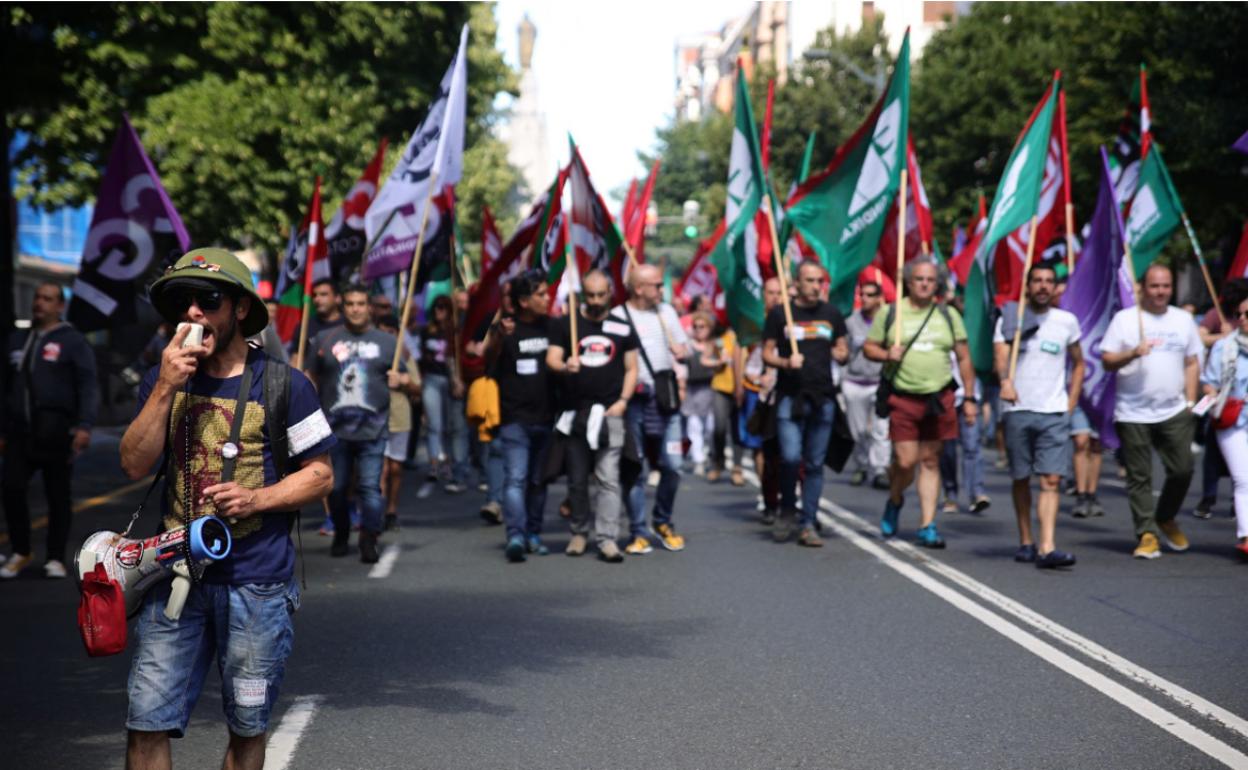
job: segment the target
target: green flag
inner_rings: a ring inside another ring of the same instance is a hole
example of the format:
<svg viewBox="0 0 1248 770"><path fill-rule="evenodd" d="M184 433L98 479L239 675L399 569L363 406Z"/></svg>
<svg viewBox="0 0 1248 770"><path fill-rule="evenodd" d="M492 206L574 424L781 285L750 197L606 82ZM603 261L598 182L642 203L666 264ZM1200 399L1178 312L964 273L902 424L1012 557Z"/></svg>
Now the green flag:
<svg viewBox="0 0 1248 770"><path fill-rule="evenodd" d="M1142 163L1138 185L1125 226L1126 240L1130 247L1135 278L1141 281L1148 267L1154 262L1182 220L1182 206L1165 164L1159 147L1153 143Z"/></svg>
<svg viewBox="0 0 1248 770"><path fill-rule="evenodd" d="M765 178L762 168L759 142L743 68L738 65L734 112L734 128L731 147L725 218L727 230L710 257L723 290L728 321L742 345L754 344L760 337L765 315L762 297L762 279L754 249L747 249L747 232L759 209L763 194Z"/></svg>
<svg viewBox="0 0 1248 770"><path fill-rule="evenodd" d="M816 132L812 130L808 136L801 164L796 181L788 193L791 199L796 189L806 182L809 177L815 142ZM792 233L793 225L786 214L781 224L778 236L782 253L787 254L788 246Z"/></svg>
<svg viewBox="0 0 1248 770"><path fill-rule="evenodd" d="M988 375L994 370L992 338L994 321L992 312L994 291L988 280L999 241L1026 224L1037 214L1050 138L1060 85L1059 74L1054 79L1032 114L1010 156L993 200L987 227L969 274L964 295L964 317L970 350L976 371Z"/></svg>
<svg viewBox="0 0 1248 770"><path fill-rule="evenodd" d="M841 148L826 169L811 179L794 194L787 218L816 252L831 276L831 299L843 313L852 309L854 287L859 273L875 258L889 208L897 195L907 147L910 80L909 75L909 37L907 33L888 87L868 118Z"/></svg>

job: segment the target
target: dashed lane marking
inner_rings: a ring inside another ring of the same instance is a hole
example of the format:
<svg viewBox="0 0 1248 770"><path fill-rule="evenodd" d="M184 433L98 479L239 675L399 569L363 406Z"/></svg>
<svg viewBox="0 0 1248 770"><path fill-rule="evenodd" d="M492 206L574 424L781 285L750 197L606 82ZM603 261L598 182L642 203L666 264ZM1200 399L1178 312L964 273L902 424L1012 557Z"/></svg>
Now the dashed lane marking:
<svg viewBox="0 0 1248 770"><path fill-rule="evenodd" d="M305 695L296 697L294 702L286 712L276 730L272 733L267 742L264 770L286 770L293 759L301 739L324 696L320 695Z"/></svg>

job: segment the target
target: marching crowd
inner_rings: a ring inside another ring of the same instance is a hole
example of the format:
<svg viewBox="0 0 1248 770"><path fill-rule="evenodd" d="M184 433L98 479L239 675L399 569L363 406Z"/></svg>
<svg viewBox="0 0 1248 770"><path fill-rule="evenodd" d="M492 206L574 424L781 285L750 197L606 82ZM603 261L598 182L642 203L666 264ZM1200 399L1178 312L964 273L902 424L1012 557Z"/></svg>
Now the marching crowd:
<svg viewBox="0 0 1248 770"><path fill-rule="evenodd" d="M413 494L460 493L476 478L486 497L480 516L505 528L504 553L512 562L549 551L542 539L549 483L566 476L567 494L558 507L572 533L565 552L577 557L593 546L604 561L686 546L674 520L681 477L687 471L744 487L747 452L761 487L758 510L777 541L822 546L817 515L825 464L849 473L849 482L890 492L879 523L882 537L897 536L908 488L916 489L918 545L943 549L937 513L982 512L992 504L984 486L985 444L1003 446L1018 529L1017 560L1051 568L1074 565L1075 556L1057 548L1056 527L1063 485L1075 496L1074 517L1103 515L1097 492L1105 446L1078 402L1086 368L1078 320L1058 305L1063 287L1053 266L1038 263L1026 277L1026 306L1007 305L994 323L995 379L976 376L967 347L967 333L941 264L918 259L905 267L902 303L886 305L880 284L860 279L853 313L845 319L828 300L827 273L815 262L800 263L790 287L773 277L764 287L766 318L759 342L742 347L701 296L681 311L662 301L662 275L654 265L631 270L626 302L612 306L615 288L606 273L588 273L572 313L551 313L551 294L540 270L516 275L503 285L501 306L492 319L463 334L467 293L440 296L404 327L390 298L360 285L315 284L304 366L336 444L329 452L335 477L320 533L332 537L332 555L346 556L354 529L363 562L376 562L380 533L396 527L404 471L416 467L417 439L423 430L427 474ZM1248 380L1237 353L1248 355L1248 287L1232 281L1198 325L1190 311L1172 306L1172 271L1155 264L1141 283L1140 304L1117 313L1100 344L1101 366L1117 381L1113 419L1136 537L1135 557L1151 559L1189 546L1177 520L1202 444L1203 488L1194 516L1211 516L1220 475L1233 477L1238 548L1248 556L1248 416L1239 411ZM4 503L13 550L0 577L13 578L32 561L26 484L35 470L43 470L50 511L45 574L65 576L71 459L88 443L95 412L94 362L80 335L59 318L65 304L59 287L45 283L35 292L32 328L12 335L3 425L17 441L5 452ZM1166 473L1159 497L1152 494L1153 452ZM273 358L296 358L298 352L267 344ZM171 332L152 348L157 359ZM655 487L648 512L645 487Z"/></svg>
<svg viewBox="0 0 1248 770"><path fill-rule="evenodd" d="M897 536L908 488L915 487L918 545L943 549L937 513L982 512L992 504L984 486L985 441L1004 446L1018 533L1016 560L1045 568L1072 566L1076 556L1058 548L1056 530L1064 481L1077 518L1104 515L1097 494L1104 446L1078 401L1086 370L1078 319L1058 306L1063 287L1053 266L1039 263L1027 274L1025 306L1006 305L995 322L993 379L975 374L957 298L947 297L947 274L934 260L908 264L900 306L884 305L881 285L864 279L857 288L857 309L846 319L828 301L827 273L815 262L800 263L790 287L773 278L763 288L767 317L758 343L742 347L700 297L684 314L661 300L662 276L655 265L632 269L626 301L612 307L613 285L602 271L586 274L574 313L551 314L551 293L540 270L517 275L504 285L500 311L459 343L466 294L434 300L423 325L409 324L400 347L407 374L387 375L400 324L386 296L368 297L364 287L317 286L317 328L305 370L320 384L323 408L340 442L357 441L350 404L363 397L379 426L371 449L334 453L336 485L323 533L334 535L333 554L347 554L352 505L363 513L359 548L366 563L377 559L376 534L393 526L403 467L413 467L415 437L423 417L429 472L415 495L463 492L475 474L487 496L480 516L505 528L504 553L512 562L549 551L543 540L548 484L566 476L568 494L559 507L572 533L565 553L579 557L592 546L607 563L660 548L682 551L675 502L684 472L745 485L744 454L750 453L761 488L759 510L776 541L822 546L817 517L825 464L890 493L879 522L882 537ZM1204 493L1194 515L1209 517L1220 474L1235 479L1238 548L1248 556L1248 434L1237 408L1248 377L1231 352L1248 350L1240 307L1248 288L1232 282L1219 300L1228 323L1214 307L1198 325L1190 312L1170 305L1174 286L1170 269L1155 264L1142 281L1139 306L1117 313L1098 351L1106 374L1117 378L1113 422L1135 530L1134 557L1150 559L1189 547L1176 518L1193 477L1195 452L1204 444ZM343 341L375 338L379 356L362 357ZM1160 498L1151 494L1154 451L1166 472ZM1217 418L1192 413L1204 390ZM655 488L651 510L646 509L646 483ZM389 408L389 437L379 429Z"/></svg>
<svg viewBox="0 0 1248 770"><path fill-rule="evenodd" d="M991 506L983 485L984 440L1004 443L1018 530L1016 560L1044 568L1070 567L1076 556L1058 548L1056 529L1063 478L1073 485L1075 517L1102 515L1096 496L1104 438L1078 406L1087 367L1099 363L1116 381L1113 421L1136 534L1135 557L1150 559L1189 547L1176 518L1193 477L1195 444L1203 439L1204 491L1194 514L1209 517L1223 471L1232 477L1239 552L1248 552L1248 282L1231 282L1198 326L1190 311L1174 307L1172 271L1154 264L1143 278L1138 305L1117 312L1100 341L1099 360L1086 361L1077 317L1057 306L1063 288L1052 265L1039 263L1025 275L1025 304L1005 306L994 326L995 376L990 380L974 370L965 325L940 264L920 259L905 266L903 300L885 307L881 285L862 278L855 312L846 319L828 300L828 275L815 261L799 264L790 287L777 277L764 285L765 321L756 342L743 346L700 301L684 315L661 299L662 274L653 264L633 267L625 301L613 306L615 287L603 272L586 273L569 313L553 315L544 271L526 271L505 282L500 309L476 329L461 329L465 296L436 298L418 323L396 316L392 301L360 284L315 286L311 338L289 365L247 269L228 251L201 248L182 256L148 291L168 327L148 351L156 358L138 386L138 410L119 444L121 467L129 478L165 477L158 510L165 530L214 513L232 533L230 554L195 577L180 618L165 615L171 581L149 588L133 622L136 641L128 688L128 767L169 767L169 739L184 734L210 664L217 661L228 728L227 766L261 767L269 721L290 652L300 584L294 579L296 511L322 502L333 556L348 556L353 528L362 562L378 562L378 537L397 524L401 484L423 427L429 472L414 496L462 493L476 475L487 496L480 515L504 529L503 552L512 563L549 552L543 538L549 484L566 476L567 555L595 552L607 563L687 545L677 526L677 499L687 455L697 473L743 486L747 451L761 487L759 510L775 541L822 547L817 515L826 465L890 493L878 524L883 538L899 535L911 486L919 504L914 536L921 547L944 548L936 515ZM50 510L44 575L66 577L72 463L90 442L98 398L93 355L81 334L63 321L63 288L46 282L35 293L31 325L11 335L0 439L4 457L3 500L12 549L0 577L14 579L34 561L27 485L36 469L43 474ZM1151 494L1154 451L1166 472L1159 498Z"/></svg>

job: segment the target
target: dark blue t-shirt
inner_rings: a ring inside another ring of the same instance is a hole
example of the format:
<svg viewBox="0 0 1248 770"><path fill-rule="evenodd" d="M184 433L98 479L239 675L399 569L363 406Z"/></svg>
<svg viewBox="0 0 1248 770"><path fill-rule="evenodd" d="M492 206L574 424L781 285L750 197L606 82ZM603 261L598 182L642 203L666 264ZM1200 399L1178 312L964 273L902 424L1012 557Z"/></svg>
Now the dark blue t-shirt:
<svg viewBox="0 0 1248 770"><path fill-rule="evenodd" d="M215 513L211 504L199 505L203 489L219 483L222 470L222 446L228 441L242 376L220 379L198 372L174 398L166 446L172 451L161 508L165 528L181 527L188 479L190 483L191 518ZM289 514L278 512L244 518L229 526L233 540L230 556L204 570L204 582L233 585L284 582L293 575L294 549L289 533ZM278 481L270 449L264 398L264 368L270 361L261 351L250 350L247 364L254 371L241 431L234 481L249 489L274 485ZM286 422L291 460L288 472L297 469L302 462L327 452L336 442L319 404L318 395L307 377L292 367L289 406ZM139 387L138 406L140 411L151 393L159 373L159 365L149 371Z"/></svg>

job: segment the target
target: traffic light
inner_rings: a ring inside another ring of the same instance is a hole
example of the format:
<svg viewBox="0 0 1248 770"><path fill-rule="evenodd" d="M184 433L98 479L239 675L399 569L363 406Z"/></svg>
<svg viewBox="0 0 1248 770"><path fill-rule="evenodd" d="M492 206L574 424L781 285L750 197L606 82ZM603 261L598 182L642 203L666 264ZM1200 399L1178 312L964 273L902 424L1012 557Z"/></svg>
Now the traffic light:
<svg viewBox="0 0 1248 770"><path fill-rule="evenodd" d="M686 238L693 239L697 238L699 233L697 224L700 214L700 204L694 200L687 200L683 203L682 210L682 219L685 225L684 232Z"/></svg>

